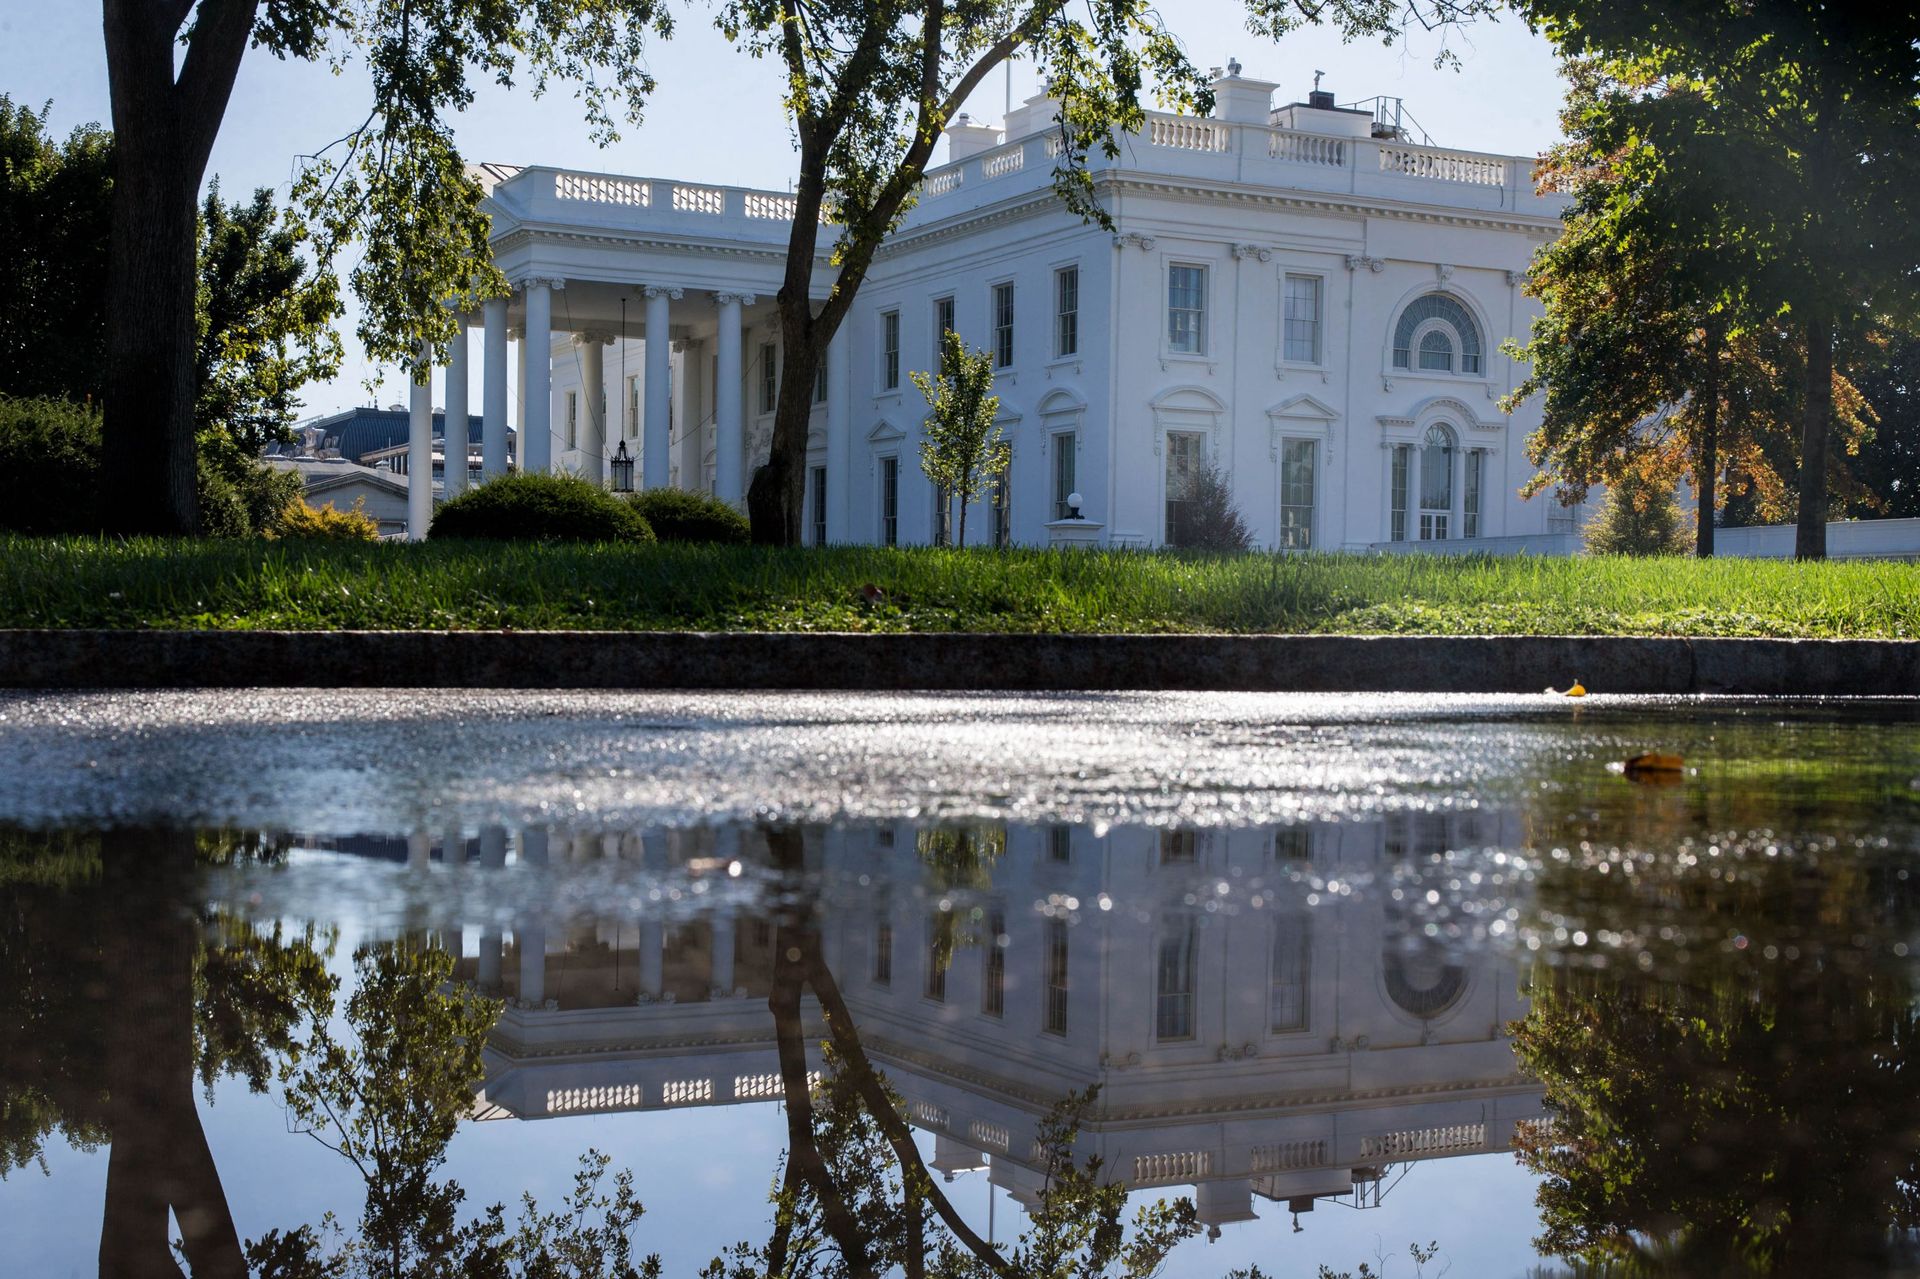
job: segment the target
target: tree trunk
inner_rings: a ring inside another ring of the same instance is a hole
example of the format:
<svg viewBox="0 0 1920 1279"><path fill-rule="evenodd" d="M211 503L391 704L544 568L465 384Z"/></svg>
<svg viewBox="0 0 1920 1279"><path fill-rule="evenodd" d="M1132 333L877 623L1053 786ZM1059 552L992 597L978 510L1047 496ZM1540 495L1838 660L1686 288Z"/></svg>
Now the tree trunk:
<svg viewBox="0 0 1920 1279"><path fill-rule="evenodd" d="M813 320L810 301L803 295L791 304L783 287L780 303L782 319L782 357L769 462L756 469L748 490L748 509L752 539L757 544L792 546L800 543L804 493L806 441L812 418L814 388L821 353L812 338Z"/></svg>
<svg viewBox="0 0 1920 1279"><path fill-rule="evenodd" d="M196 1110L194 1061L194 966L198 929L188 906L195 846L191 831L115 831L103 836L104 969L115 1015L108 1032L105 1072L112 1135L100 1252L101 1275L176 1278L181 1273L169 1249L168 1209L180 1225L183 1250L196 1278L245 1279L246 1271L234 1222Z"/></svg>
<svg viewBox="0 0 1920 1279"><path fill-rule="evenodd" d="M1806 365L1805 401L1803 414L1795 558L1801 560L1826 559L1828 460L1832 396L1832 326L1825 309L1817 304L1808 311L1805 325Z"/></svg>
<svg viewBox="0 0 1920 1279"><path fill-rule="evenodd" d="M1696 557L1712 559L1714 552L1716 495L1718 460L1717 439L1720 415L1720 367L1724 338L1717 326L1709 325L1705 339L1706 364L1701 392L1705 399L1705 415L1701 429L1695 473L1697 506Z"/></svg>
<svg viewBox="0 0 1920 1279"><path fill-rule="evenodd" d="M106 524L113 532L188 535L198 528L195 466L197 197L202 177L254 20L259 0L205 0L195 9L177 81L175 71L183 7L142 0L104 0L103 13L115 142L106 321L102 478Z"/></svg>
<svg viewBox="0 0 1920 1279"><path fill-rule="evenodd" d="M965 544L966 532L968 497L963 490L957 497L959 512L957 531L957 547L964 549Z"/></svg>
<svg viewBox="0 0 1920 1279"><path fill-rule="evenodd" d="M108 529L125 534L191 535L198 527L195 449L196 185L181 182L170 154L117 146L106 320L107 355L102 446L103 512Z"/></svg>

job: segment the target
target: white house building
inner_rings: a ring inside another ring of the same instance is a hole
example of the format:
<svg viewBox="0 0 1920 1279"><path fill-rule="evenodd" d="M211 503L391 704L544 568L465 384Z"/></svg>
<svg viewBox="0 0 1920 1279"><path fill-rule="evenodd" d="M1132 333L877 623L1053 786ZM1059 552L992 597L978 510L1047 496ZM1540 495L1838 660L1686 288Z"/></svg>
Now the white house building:
<svg viewBox="0 0 1920 1279"><path fill-rule="evenodd" d="M1421 894L1388 891L1455 849L1519 846L1525 838L1518 812L1389 815L1380 820L1217 831L1028 826L1006 828L1004 851L960 883L927 868L909 822L805 829L805 867L824 907L826 956L868 1052L903 1098L910 1123L931 1138L933 1167L950 1175L976 1168L1022 1203L1034 1203L1046 1170L1034 1144L1048 1108L1070 1092L1101 1085L1079 1146L1128 1187L1189 1187L1209 1228L1383 1189L1393 1165L1508 1150L1520 1125L1541 1119L1540 1085L1519 1075L1505 1027L1527 1011L1513 959L1479 948L1427 941ZM630 831L493 828L444 841L445 883L422 927L464 931L457 975L509 1002L488 1040L479 1117L523 1120L774 1101L783 1096L769 996L782 883L727 870L768 864L763 834L745 828ZM411 840L408 873L425 882L436 840ZM802 1008L809 1045L825 1034L811 998ZM1314 885L1375 885L1371 891L1315 893Z"/></svg>
<svg viewBox="0 0 1920 1279"><path fill-rule="evenodd" d="M929 543L937 536L936 494L916 465L924 402L907 375L931 365L943 327L992 352L1012 460L1009 478L968 522L1001 542L1160 546L1180 542L1190 476L1203 458L1219 464L1261 546L1333 548L1544 537L1570 521L1551 500L1522 502L1523 444L1537 413L1502 414L1496 403L1517 381L1501 342L1524 334L1537 308L1519 290L1532 252L1558 232L1562 196L1535 192L1530 159L1441 149L1413 142L1382 113L1335 106L1331 93L1274 108L1275 84L1244 77L1236 65L1216 80L1212 118L1154 114L1115 159L1093 157L1093 184L1113 231L1069 214L1051 189L1057 142L1052 105L1036 97L994 128L961 120L948 130L949 162L928 172L916 206L881 251L818 381L804 524L807 542ZM645 486L681 485L737 502L769 443L780 359L775 306L793 200L785 193L529 167L481 166L496 260L516 292L484 307L485 469L505 470L507 343L517 337L525 463L605 478L607 458L624 442ZM455 343L448 409L465 412L466 340ZM826 294L828 233L815 284Z"/></svg>

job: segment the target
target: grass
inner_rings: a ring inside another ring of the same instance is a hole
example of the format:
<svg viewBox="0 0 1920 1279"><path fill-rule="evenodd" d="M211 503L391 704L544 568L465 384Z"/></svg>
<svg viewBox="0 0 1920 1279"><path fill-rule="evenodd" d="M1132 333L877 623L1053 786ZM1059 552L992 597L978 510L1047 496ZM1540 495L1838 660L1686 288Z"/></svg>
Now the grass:
<svg viewBox="0 0 1920 1279"><path fill-rule="evenodd" d="M838 630L885 631L1565 634L1920 638L1920 564L1876 563L1311 555L1215 556L1134 552L965 551L847 547L822 550L670 545L376 544L215 541L182 543L0 536L0 626L69 628Z"/></svg>

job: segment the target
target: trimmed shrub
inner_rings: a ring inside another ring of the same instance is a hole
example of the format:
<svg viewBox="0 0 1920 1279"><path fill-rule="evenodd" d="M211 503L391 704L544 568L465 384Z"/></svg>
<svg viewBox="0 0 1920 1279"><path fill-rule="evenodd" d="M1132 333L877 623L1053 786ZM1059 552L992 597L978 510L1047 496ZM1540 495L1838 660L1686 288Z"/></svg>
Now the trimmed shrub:
<svg viewBox="0 0 1920 1279"><path fill-rule="evenodd" d="M377 521L365 512L365 500L357 498L351 510L342 512L330 501L323 507L315 508L303 499L297 499L284 507L274 523L265 532L266 537L294 540L346 541L378 541L380 537Z"/></svg>
<svg viewBox="0 0 1920 1279"><path fill-rule="evenodd" d="M0 396L0 528L39 535L98 531L101 524L98 496L101 419L93 408L57 398L16 398Z"/></svg>
<svg viewBox="0 0 1920 1279"><path fill-rule="evenodd" d="M726 502L708 495L675 488L656 488L632 494L628 501L646 520L661 542L746 544L750 542L750 527L747 518Z"/></svg>
<svg viewBox="0 0 1920 1279"><path fill-rule="evenodd" d="M1585 528L1585 546L1589 553L1603 555L1649 556L1690 554L1694 548L1694 533L1682 511L1672 486L1630 471L1607 490L1601 505Z"/></svg>
<svg viewBox="0 0 1920 1279"><path fill-rule="evenodd" d="M656 538L646 519L631 504L576 476L543 474L512 474L486 481L440 506L429 529L430 539L518 540L550 542L652 542Z"/></svg>

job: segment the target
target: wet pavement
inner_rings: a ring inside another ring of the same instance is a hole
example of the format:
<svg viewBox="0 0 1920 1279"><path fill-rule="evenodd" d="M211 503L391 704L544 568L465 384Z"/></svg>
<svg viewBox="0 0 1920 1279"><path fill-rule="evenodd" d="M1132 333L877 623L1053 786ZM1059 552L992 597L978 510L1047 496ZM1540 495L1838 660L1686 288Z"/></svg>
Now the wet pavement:
<svg viewBox="0 0 1920 1279"><path fill-rule="evenodd" d="M1049 1274L1063 1257L1087 1274L1341 1273L1572 1274L1583 1260L1629 1273L1881 1274L1907 1269L1920 1212L1920 1095L1912 1086L1920 879L1920 703L1153 694L1066 696L382 694L318 692L8 695L0 705L0 1231L23 1274L144 1274L176 1240L192 1274L346 1272L524 1271L534 1251L563 1248L606 1275L657 1252L665 1275L811 1273ZM1677 769L1628 769L1646 751L1680 756Z"/></svg>

